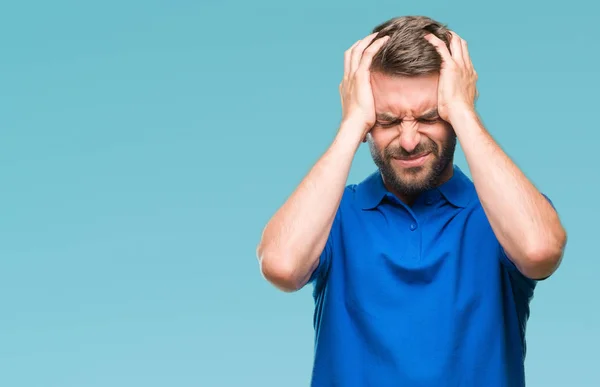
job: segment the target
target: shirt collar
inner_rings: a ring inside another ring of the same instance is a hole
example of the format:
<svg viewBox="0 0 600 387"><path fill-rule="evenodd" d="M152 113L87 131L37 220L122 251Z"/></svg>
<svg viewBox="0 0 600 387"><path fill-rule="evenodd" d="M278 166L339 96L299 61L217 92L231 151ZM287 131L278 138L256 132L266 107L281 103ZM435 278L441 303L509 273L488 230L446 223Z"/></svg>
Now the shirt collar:
<svg viewBox="0 0 600 387"><path fill-rule="evenodd" d="M473 184L470 179L466 176L458 166L454 165L452 177L446 182L440 186L435 188L423 194L430 195L439 192L448 202L457 207L465 208L471 200L475 192ZM370 175L358 185L356 190L358 203L365 210L376 208L381 202L386 195L392 195L385 186L380 172L377 170Z"/></svg>
<svg viewBox="0 0 600 387"><path fill-rule="evenodd" d="M366 210L375 208L389 192L385 186L380 172L377 170L370 175L357 186L356 193L358 202L362 209Z"/></svg>
<svg viewBox="0 0 600 387"><path fill-rule="evenodd" d="M446 182L436 189L450 202L450 203L457 207L465 208L474 196L475 190L473 183L462 171L458 166L454 165L452 177Z"/></svg>

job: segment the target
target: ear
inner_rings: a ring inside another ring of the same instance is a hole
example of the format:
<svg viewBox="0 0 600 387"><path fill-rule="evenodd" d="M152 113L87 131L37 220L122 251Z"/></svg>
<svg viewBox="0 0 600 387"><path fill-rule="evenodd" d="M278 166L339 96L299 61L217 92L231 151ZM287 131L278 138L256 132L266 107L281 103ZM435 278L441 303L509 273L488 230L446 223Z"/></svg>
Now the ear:
<svg viewBox="0 0 600 387"><path fill-rule="evenodd" d="M366 132L362 140L362 143L366 143L368 140L368 136L372 135L371 134L371 130L374 128L375 124L373 127Z"/></svg>

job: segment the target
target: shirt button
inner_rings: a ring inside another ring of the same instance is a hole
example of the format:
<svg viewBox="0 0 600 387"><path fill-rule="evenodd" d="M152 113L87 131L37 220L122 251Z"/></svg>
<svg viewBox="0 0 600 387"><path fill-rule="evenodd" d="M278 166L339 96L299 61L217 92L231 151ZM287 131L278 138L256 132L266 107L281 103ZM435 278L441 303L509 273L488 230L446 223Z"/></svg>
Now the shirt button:
<svg viewBox="0 0 600 387"><path fill-rule="evenodd" d="M410 225L410 230L413 231L417 228L417 225L413 223L413 224Z"/></svg>

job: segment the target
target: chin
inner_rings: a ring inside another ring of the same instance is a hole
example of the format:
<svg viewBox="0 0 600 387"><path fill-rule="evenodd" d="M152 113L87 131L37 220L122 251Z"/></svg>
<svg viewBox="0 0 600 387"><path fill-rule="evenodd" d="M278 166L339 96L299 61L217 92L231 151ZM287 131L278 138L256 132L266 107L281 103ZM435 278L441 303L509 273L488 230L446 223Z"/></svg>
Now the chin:
<svg viewBox="0 0 600 387"><path fill-rule="evenodd" d="M400 169L394 168L395 179L400 185L408 193L414 194L429 188L432 183L432 179L434 179L434 170L432 166L428 165L424 165L424 166L405 168Z"/></svg>
<svg viewBox="0 0 600 387"><path fill-rule="evenodd" d="M415 167L401 168L394 168L395 173L397 177L401 180L415 181L416 180L426 180L428 176L433 175L433 166L429 165L424 165Z"/></svg>

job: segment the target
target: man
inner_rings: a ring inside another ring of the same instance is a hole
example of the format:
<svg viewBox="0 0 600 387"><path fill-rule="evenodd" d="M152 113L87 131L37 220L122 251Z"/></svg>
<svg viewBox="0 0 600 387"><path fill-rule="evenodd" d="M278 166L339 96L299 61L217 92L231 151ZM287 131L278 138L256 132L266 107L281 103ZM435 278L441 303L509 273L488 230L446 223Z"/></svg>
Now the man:
<svg viewBox="0 0 600 387"><path fill-rule="evenodd" d="M541 194L498 146L479 120L475 107L477 74L473 67L465 41L439 23L426 17L398 17L376 27L373 34L357 42L345 53L344 75L340 88L344 116L333 143L267 225L257 251L263 276L283 291L294 291L314 282L316 342L312 386L468 386L487 387L524 385L525 325L529 315L529 304L537 281L548 277L559 267L567 236L551 203ZM378 170L359 184L345 186L355 150L367 140ZM461 143L472 177L472 181L452 162L457 138Z"/></svg>

